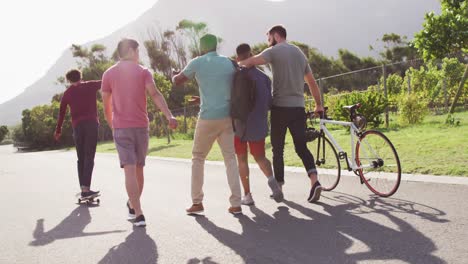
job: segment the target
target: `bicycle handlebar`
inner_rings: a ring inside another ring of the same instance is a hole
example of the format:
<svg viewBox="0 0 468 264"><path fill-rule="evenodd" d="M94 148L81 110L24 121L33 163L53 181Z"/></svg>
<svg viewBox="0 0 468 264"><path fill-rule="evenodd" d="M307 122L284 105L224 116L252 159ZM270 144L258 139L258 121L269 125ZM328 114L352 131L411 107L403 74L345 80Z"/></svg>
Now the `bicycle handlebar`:
<svg viewBox="0 0 468 264"><path fill-rule="evenodd" d="M306 112L306 117L310 119L317 117L317 113L320 119L325 119L330 120L332 119L327 116L328 107L324 107L324 111L316 112L314 112L310 111ZM353 120L356 116L356 110L360 108L361 108L362 105L359 103L356 104L347 106L343 106L344 109L348 109L350 112L350 120L353 121Z"/></svg>
<svg viewBox="0 0 468 264"><path fill-rule="evenodd" d="M324 107L324 111L315 112L311 111L307 111L306 114L306 118L312 119L313 118L318 116L321 119L329 119L327 115L326 114L326 113L328 109L328 107Z"/></svg>

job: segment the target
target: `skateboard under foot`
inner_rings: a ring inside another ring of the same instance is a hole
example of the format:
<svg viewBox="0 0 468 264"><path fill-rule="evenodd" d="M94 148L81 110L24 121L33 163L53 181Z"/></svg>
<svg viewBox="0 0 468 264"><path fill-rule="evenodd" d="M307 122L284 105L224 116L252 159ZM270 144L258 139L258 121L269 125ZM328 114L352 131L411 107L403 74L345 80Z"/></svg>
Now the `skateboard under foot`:
<svg viewBox="0 0 468 264"><path fill-rule="evenodd" d="M98 198L96 198L100 196L100 194L98 194L90 196L85 197L81 197L81 193L79 193L76 195L78 199L78 204L82 204L84 203L88 205L95 204L100 204L100 199Z"/></svg>

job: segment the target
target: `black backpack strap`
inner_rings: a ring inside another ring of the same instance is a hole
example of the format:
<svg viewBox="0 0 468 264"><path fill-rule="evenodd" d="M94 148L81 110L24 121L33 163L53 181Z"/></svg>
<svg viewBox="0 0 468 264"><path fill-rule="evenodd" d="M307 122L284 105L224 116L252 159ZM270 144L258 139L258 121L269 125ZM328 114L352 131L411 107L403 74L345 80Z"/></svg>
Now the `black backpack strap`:
<svg viewBox="0 0 468 264"><path fill-rule="evenodd" d="M233 65L237 73L237 71L240 71L240 68L236 61L232 59L229 59ZM231 118L232 123L233 131L236 132L236 130L234 118Z"/></svg>
<svg viewBox="0 0 468 264"><path fill-rule="evenodd" d="M237 72L238 71L240 70L240 67L236 61L232 59L229 59L235 68Z"/></svg>
<svg viewBox="0 0 468 264"><path fill-rule="evenodd" d="M236 130L234 118L231 118L232 123L233 131L236 132Z"/></svg>

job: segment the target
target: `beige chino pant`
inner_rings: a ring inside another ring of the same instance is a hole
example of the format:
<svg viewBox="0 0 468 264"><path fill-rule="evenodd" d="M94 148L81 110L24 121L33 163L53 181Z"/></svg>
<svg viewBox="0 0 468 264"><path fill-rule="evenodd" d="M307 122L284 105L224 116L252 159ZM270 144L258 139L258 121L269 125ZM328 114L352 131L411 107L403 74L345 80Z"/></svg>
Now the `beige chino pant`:
<svg viewBox="0 0 468 264"><path fill-rule="evenodd" d="M204 166L206 157L210 151L216 139L220 147L224 160L228 182L231 192L230 200L231 206L237 207L241 205L241 197L240 180L234 146L234 135L231 118L224 118L226 119L210 120L206 120L198 119L195 131L192 153L192 189L191 187L192 200L194 204L198 204L202 202L204 195L202 188L203 188L204 178Z"/></svg>

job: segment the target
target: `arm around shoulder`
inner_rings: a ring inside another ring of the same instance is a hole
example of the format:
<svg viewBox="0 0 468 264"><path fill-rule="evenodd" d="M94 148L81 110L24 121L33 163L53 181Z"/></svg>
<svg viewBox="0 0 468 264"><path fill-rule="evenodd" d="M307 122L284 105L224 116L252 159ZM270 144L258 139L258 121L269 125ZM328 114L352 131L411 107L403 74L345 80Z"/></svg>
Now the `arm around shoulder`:
<svg viewBox="0 0 468 264"><path fill-rule="evenodd" d="M251 57L243 61L239 62L239 65L242 66L249 68L254 66L267 64L268 62L263 56L262 54L258 54L258 55Z"/></svg>

